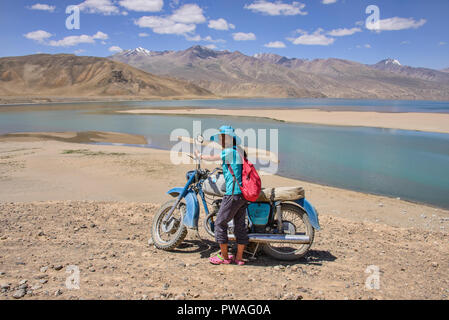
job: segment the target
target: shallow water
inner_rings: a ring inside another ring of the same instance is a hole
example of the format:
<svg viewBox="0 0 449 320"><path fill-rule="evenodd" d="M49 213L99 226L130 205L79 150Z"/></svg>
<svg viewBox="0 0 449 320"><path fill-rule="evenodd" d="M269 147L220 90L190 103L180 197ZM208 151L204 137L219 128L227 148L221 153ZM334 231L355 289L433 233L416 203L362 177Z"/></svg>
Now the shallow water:
<svg viewBox="0 0 449 320"><path fill-rule="evenodd" d="M173 103L191 105L192 101L163 101L154 102L72 104L72 110L12 111L0 112L0 133L28 131L112 131L144 135L152 147L168 149L174 144L168 138L173 129L184 128L192 133L192 120L201 120L202 129L216 128L223 124L232 124L235 128L248 129L279 129L279 175L365 192L387 195L449 208L449 134L445 134L388 129L357 127L344 127L283 123L266 119L257 119L230 117L223 118L182 116L117 114L109 113L91 113L90 111L130 107L157 106L173 106ZM397 104L396 110L434 110L431 112L448 112L442 103L427 102L414 104L408 101ZM253 99L247 101L246 107L253 107L271 103L276 100L280 103L297 105L292 101L298 99ZM204 101L196 100L204 107L231 106L237 107L245 100ZM332 100L328 100L329 108L340 108ZM384 102L384 106L371 106L375 108L387 108L388 103ZM371 102L365 100L365 108ZM324 102L314 100L317 105ZM390 105L388 110L394 112Z"/></svg>

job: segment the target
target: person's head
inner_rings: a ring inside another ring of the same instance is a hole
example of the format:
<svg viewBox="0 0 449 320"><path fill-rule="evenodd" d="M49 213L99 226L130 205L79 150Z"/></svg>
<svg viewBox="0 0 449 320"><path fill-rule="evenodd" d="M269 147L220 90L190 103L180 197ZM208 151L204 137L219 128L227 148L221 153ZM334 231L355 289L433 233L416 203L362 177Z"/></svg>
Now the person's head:
<svg viewBox="0 0 449 320"><path fill-rule="evenodd" d="M240 144L240 138L236 135L232 126L221 126L219 130L220 130L220 132L214 136L211 137L211 140L217 142L223 148L229 148Z"/></svg>
<svg viewBox="0 0 449 320"><path fill-rule="evenodd" d="M236 145L236 139L228 135L224 134L220 134L219 137L218 143L223 147L221 148L228 148Z"/></svg>

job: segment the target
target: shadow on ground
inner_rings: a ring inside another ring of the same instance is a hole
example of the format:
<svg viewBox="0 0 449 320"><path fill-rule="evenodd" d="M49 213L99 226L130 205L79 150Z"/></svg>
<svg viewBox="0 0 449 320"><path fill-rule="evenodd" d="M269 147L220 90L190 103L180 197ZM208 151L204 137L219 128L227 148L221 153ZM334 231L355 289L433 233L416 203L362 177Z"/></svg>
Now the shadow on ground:
<svg viewBox="0 0 449 320"><path fill-rule="evenodd" d="M256 254L252 257L253 252L247 252L246 257L249 261L248 264L255 266L267 266L286 265L284 266L305 264L312 265L322 265L323 262L333 262L338 258L331 253L332 252L321 250L309 250L305 256L295 261L281 261L270 257L263 253L263 251L259 249ZM219 248L218 244L213 241L205 239L200 240L185 240L179 247L172 251L174 253L190 254L199 252L201 259L206 259L217 252ZM234 252L236 248L235 244L231 243L230 246L230 252ZM249 249L254 251L254 247Z"/></svg>

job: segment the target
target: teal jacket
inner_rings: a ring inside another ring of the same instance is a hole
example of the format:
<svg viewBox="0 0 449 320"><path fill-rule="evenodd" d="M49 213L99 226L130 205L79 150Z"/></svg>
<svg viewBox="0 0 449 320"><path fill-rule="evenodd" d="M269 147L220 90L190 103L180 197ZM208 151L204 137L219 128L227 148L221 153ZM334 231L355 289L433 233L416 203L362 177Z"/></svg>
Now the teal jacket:
<svg viewBox="0 0 449 320"><path fill-rule="evenodd" d="M232 195L234 180L232 175L228 167L228 163L230 165L235 176L237 180L236 181L234 189L234 195L241 194L240 186L242 182L242 162L241 158L239 154L235 148L227 148L222 150L221 155L222 161L223 173L225 178L226 186L226 191L225 195Z"/></svg>

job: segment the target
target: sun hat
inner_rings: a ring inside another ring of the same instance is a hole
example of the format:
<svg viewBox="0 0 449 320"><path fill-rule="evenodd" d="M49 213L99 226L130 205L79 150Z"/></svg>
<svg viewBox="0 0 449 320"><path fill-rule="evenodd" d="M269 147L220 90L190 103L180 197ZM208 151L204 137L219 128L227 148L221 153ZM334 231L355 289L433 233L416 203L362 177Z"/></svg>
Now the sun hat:
<svg viewBox="0 0 449 320"><path fill-rule="evenodd" d="M236 145L238 145L241 143L241 139L235 134L235 131L233 127L228 125L224 125L219 128L220 132L217 134L211 137L210 140L215 142L220 143L220 137L222 134L227 135L234 139Z"/></svg>

